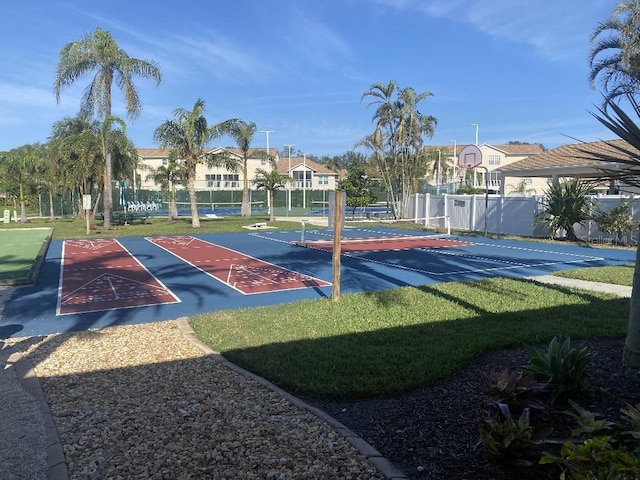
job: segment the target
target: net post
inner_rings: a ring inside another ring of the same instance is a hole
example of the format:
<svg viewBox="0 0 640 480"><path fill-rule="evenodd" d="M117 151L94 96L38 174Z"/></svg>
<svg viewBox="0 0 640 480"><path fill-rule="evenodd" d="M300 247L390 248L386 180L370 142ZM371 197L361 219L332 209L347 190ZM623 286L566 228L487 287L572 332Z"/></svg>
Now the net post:
<svg viewBox="0 0 640 480"><path fill-rule="evenodd" d="M334 213L335 217L334 222L332 258L332 278L333 282L332 295L332 300L335 302L339 301L340 297L340 281L341 259L341 243L342 229L344 218L343 204L344 198L344 192L341 190L335 190L335 208Z"/></svg>
<svg viewBox="0 0 640 480"><path fill-rule="evenodd" d="M301 245L305 246L306 245L305 238L305 219L301 220Z"/></svg>

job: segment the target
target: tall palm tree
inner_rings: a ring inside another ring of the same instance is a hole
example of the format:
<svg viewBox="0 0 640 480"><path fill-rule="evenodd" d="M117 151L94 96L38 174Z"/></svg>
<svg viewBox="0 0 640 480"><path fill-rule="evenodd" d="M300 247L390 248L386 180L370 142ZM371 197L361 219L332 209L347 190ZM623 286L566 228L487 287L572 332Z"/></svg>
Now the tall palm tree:
<svg viewBox="0 0 640 480"><path fill-rule="evenodd" d="M605 102L605 106L599 109L599 113L591 114L612 132L626 142L605 142L610 148L609 152L603 151L595 153L586 149L582 151L585 157L602 161L612 166L603 168L603 174L610 175L617 171L622 182L636 186L640 186L640 126L619 106L610 99ZM630 313L622 360L623 364L634 367L640 367L640 244L636 249L636 257L634 273L632 283L632 290L630 306ZM630 93L627 97L633 109L636 117L640 120L640 106Z"/></svg>
<svg viewBox="0 0 640 480"><path fill-rule="evenodd" d="M589 82L594 88L598 77L604 91L604 103L630 94L636 97L640 91L640 2L636 0L628 0L618 4L609 19L598 24L591 36L591 49L589 59L591 67L589 75Z"/></svg>
<svg viewBox="0 0 640 480"><path fill-rule="evenodd" d="M133 76L155 79L158 85L161 80L161 71L154 62L133 58L121 49L110 33L98 27L81 40L69 43L60 52L54 83L54 90L57 102L59 102L62 88L71 85L81 76L90 72L95 72L92 82L85 90L81 103L80 113L88 119L95 113L104 120L112 115L112 88L114 80L124 94L126 102L126 111L131 119L137 118L141 111L142 105L136 88L133 82ZM107 152L104 173L104 226L109 229L111 225L110 219L112 208L112 175L111 152Z"/></svg>
<svg viewBox="0 0 640 480"><path fill-rule="evenodd" d="M185 162L187 189L190 197L192 224L192 228L200 228L200 221L198 215L195 189L196 169L198 164L203 162L208 158L205 154L205 147L211 141L228 132L232 125L236 123L236 120L228 120L209 127L204 115L205 101L198 98L191 111L181 108L174 110L174 120L168 120L161 124L154 132L154 139L161 147L170 149L175 156Z"/></svg>
<svg viewBox="0 0 640 480"><path fill-rule="evenodd" d="M369 97L373 99L369 105L375 105L376 109L373 120L376 124L374 134L359 145L375 144L377 161L387 189L392 189L392 199L395 215L404 218L408 212L408 198L416 189L418 179L426 173L428 161L423 148L424 136L432 137L437 121L435 117L422 114L418 109L418 103L433 95L429 92L418 93L411 87L399 88L396 82L391 81L386 84L373 84L368 91L363 94L361 98Z"/></svg>
<svg viewBox="0 0 640 480"><path fill-rule="evenodd" d="M251 144L257 128L256 124L252 122L236 121L233 124L229 133L236 143L242 154L241 165L243 180L243 188L241 210L241 217L249 217L251 213L249 201L249 189L248 166L248 160L250 156Z"/></svg>

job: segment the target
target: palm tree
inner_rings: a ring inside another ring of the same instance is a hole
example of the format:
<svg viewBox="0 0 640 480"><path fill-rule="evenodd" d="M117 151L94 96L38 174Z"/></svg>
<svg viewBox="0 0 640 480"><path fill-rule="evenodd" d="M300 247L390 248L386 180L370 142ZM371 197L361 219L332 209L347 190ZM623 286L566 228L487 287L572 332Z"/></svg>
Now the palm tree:
<svg viewBox="0 0 640 480"><path fill-rule="evenodd" d="M146 177L147 180L152 180L156 185L160 185L161 189L169 192L169 204L167 221L171 222L178 219L178 215L176 203L175 185L186 185L186 170L184 164L176 160L175 155L171 155L168 162L167 166L162 165L157 168L152 170Z"/></svg>
<svg viewBox="0 0 640 480"><path fill-rule="evenodd" d="M38 163L42 161L44 154L44 148L39 144L29 144L13 149L8 152L5 173L12 182L18 186L18 197L20 202L21 222L28 222L26 210L26 198L28 193L35 189L35 174Z"/></svg>
<svg viewBox="0 0 640 480"><path fill-rule="evenodd" d="M275 193L278 189L283 188L285 183L294 181L293 179L285 175L280 174L277 170L266 170L260 168L256 170L256 177L252 182L258 189L263 188L268 192L270 209L270 221L274 222L274 197Z"/></svg>
<svg viewBox="0 0 640 480"><path fill-rule="evenodd" d="M69 43L60 52L54 83L54 90L57 102L59 102L62 88L71 85L82 75L95 71L95 75L89 86L85 89L80 108L81 115L88 119L95 113L104 120L112 115L112 86L114 81L124 94L126 102L126 112L132 120L139 116L142 106L133 81L134 76L155 79L158 85L161 80L161 71L155 63L130 57L118 45L109 32L105 31L98 27L81 40ZM110 219L112 208L112 175L111 152L107 152L104 173L104 226L109 229L111 225Z"/></svg>
<svg viewBox="0 0 640 480"><path fill-rule="evenodd" d="M602 161L612 166L603 168L603 173L607 175L617 174L621 181L629 185L640 186L640 126L616 104L610 99L605 101L605 106L599 109L599 114L591 113L594 117L616 135L625 142L613 141L604 142L609 146L610 151L595 152L583 150L585 157ZM630 307L630 313L622 360L623 364L634 367L640 367L640 244L636 248L636 256L632 287ZM635 113L636 118L640 118L640 106L630 93L627 98Z"/></svg>
<svg viewBox="0 0 640 480"><path fill-rule="evenodd" d="M416 190L418 179L426 173L428 161L423 148L424 136L432 137L437 121L435 117L421 114L418 110L418 103L433 95L429 92L417 93L412 87L399 88L396 82L390 81L386 85L378 83L371 86L369 90L362 95L362 99L369 97L374 98L368 106L375 105L377 109L372 119L377 123L373 134L359 143L359 145L373 147L378 166L393 205L396 216L403 218L408 214L408 198Z"/></svg>
<svg viewBox="0 0 640 480"><path fill-rule="evenodd" d="M236 121L231 128L229 134L235 141L242 154L241 166L243 178L243 188L241 210L241 217L249 217L251 214L250 210L249 197L248 160L250 156L250 146L257 128L256 124L252 122Z"/></svg>
<svg viewBox="0 0 640 480"><path fill-rule="evenodd" d="M598 77L604 91L604 105L610 100L616 99L629 94L635 96L639 93L640 79L640 3L636 0L628 0L618 4L609 19L599 24L592 34L590 40L592 45L589 59L591 67L588 79L594 88Z"/></svg>
<svg viewBox="0 0 640 480"><path fill-rule="evenodd" d="M515 186L513 185L507 185L510 189L508 193L515 195L522 195L527 196L535 193L536 192L535 188L530 188L527 183L525 179L520 180Z"/></svg>
<svg viewBox="0 0 640 480"><path fill-rule="evenodd" d="M211 141L228 132L232 125L236 123L236 120L228 120L209 127L204 115L205 101L199 98L195 103L191 111L181 108L174 110L175 120L167 120L154 131L154 139L161 147L170 149L175 156L185 162L187 190L189 194L191 207L192 228L200 228L200 221L198 216L195 187L196 171L197 165L209 159L205 154L205 146Z"/></svg>
<svg viewBox="0 0 640 480"><path fill-rule="evenodd" d="M574 241L578 239L573 228L576 223L581 224L589 220L591 203L587 195L593 185L589 182L584 182L577 179L561 180L556 177L550 182L543 201L543 212L536 218L536 222L546 225L550 229L551 237L554 238L559 230L564 230L567 240Z"/></svg>

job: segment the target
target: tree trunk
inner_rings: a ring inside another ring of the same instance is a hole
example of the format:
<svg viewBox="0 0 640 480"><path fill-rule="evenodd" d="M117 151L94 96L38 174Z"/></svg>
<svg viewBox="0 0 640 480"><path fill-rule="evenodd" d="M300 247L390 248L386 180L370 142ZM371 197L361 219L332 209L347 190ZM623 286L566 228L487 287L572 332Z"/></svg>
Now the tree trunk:
<svg viewBox="0 0 640 480"><path fill-rule="evenodd" d="M26 204L25 204L23 188L23 187L21 183L19 187L20 189L20 202L21 218L21 222L25 223L26 222L28 221L26 211Z"/></svg>
<svg viewBox="0 0 640 480"><path fill-rule="evenodd" d="M105 229L111 228L111 218L112 195L111 180L112 176L111 165L111 153L107 153L105 162L105 168L103 194L103 214L104 220L103 225Z"/></svg>
<svg viewBox="0 0 640 480"><path fill-rule="evenodd" d="M167 221L172 222L178 219L178 214L176 202L175 189L175 185L171 184L170 188L168 210L168 216Z"/></svg>
<svg viewBox="0 0 640 480"><path fill-rule="evenodd" d="M192 228L200 228L200 223L197 209L196 195L195 188L195 183L196 167L195 160L192 160L188 166L188 190L190 199L192 222Z"/></svg>
<svg viewBox="0 0 640 480"><path fill-rule="evenodd" d="M49 204L50 202L49 208L50 220L54 220L55 216L54 207L54 199L53 192L51 191L49 191Z"/></svg>
<svg viewBox="0 0 640 480"><path fill-rule="evenodd" d="M632 286L632 291L630 303L630 313L623 353L623 358L622 363L627 366L636 367L640 367L640 245L636 251L636 258Z"/></svg>
<svg viewBox="0 0 640 480"><path fill-rule="evenodd" d="M251 211L249 201L248 171L247 165L247 161L245 158L243 165L243 189L242 196L241 213L241 217L245 218L251 216Z"/></svg>
<svg viewBox="0 0 640 480"><path fill-rule="evenodd" d="M273 190L271 190L268 192L270 204L270 211L269 209L270 215L270 222L274 222L274 194Z"/></svg>

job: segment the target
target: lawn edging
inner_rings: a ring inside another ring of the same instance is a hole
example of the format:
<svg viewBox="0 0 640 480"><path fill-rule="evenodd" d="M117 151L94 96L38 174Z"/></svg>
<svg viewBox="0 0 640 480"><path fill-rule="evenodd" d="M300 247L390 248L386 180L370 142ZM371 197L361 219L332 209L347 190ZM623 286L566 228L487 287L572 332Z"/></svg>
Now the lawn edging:
<svg viewBox="0 0 640 480"><path fill-rule="evenodd" d="M325 412L308 404L297 397L282 389L271 382L231 362L197 338L194 331L190 325L188 317L181 317L175 320L176 326L183 336L202 351L210 356L216 361L224 364L232 370L255 381L259 384L278 394L294 405L309 412L325 422L338 433L362 455L383 475L389 480L408 480L407 476L384 457L371 445L358 435L343 424Z"/></svg>

